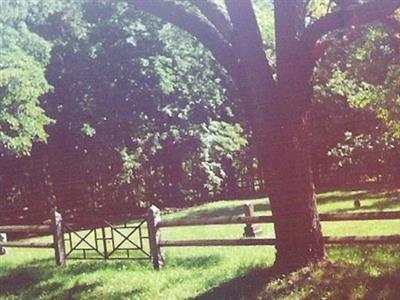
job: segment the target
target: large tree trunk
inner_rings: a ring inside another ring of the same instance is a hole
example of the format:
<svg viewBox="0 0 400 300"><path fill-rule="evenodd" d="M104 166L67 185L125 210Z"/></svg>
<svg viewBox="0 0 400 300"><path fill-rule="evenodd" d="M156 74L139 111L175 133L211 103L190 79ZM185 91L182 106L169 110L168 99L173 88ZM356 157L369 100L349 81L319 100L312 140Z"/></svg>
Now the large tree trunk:
<svg viewBox="0 0 400 300"><path fill-rule="evenodd" d="M322 260L326 255L322 233L317 208L315 190L312 172L311 149L311 135L310 112L313 89L310 81L314 67L311 51L307 45L298 40L298 35L304 28L304 20L301 13L304 8L304 1L275 0L275 20L277 60L277 89L274 110L275 117L269 125L272 130L269 138L265 169L269 190L269 194L274 221L276 238L277 242L276 247L277 251L276 266L288 271Z"/></svg>
<svg viewBox="0 0 400 300"><path fill-rule="evenodd" d="M262 47L262 42L250 1L242 1L228 0L227 6L235 31L235 47L237 55L240 59L240 70L236 81L253 129L253 141L257 147L259 157L266 179L266 184L273 214L277 244L276 266L285 272L319 261L326 256L316 204L310 153L310 141L309 106L312 95L312 88L309 82L313 69L308 50L294 38L296 24L289 24L293 28L288 28L288 20L294 16L279 16L282 21L277 26L277 53L278 80L276 85ZM284 7L277 7L277 13L287 13L295 1L279 1L278 5L284 3Z"/></svg>
<svg viewBox="0 0 400 300"><path fill-rule="evenodd" d="M276 133L273 144L269 150L270 156L266 161L264 168L267 175L268 193L271 205L275 229L277 254L275 265L283 271L291 271L303 266L311 264L323 259L326 255L317 208L315 190L313 182L311 158L310 153L310 132L309 115L306 111L295 123L288 122L279 126L280 130Z"/></svg>
<svg viewBox="0 0 400 300"><path fill-rule="evenodd" d="M288 87L278 88L277 97L278 104L275 113L275 122L269 123L270 127L265 129L267 133L262 155L262 162L263 172L266 176L268 194L274 219L276 242L276 267L285 272L292 271L304 266L318 262L326 257L326 253L317 209L315 189L313 181L311 153L311 137L310 114L308 110L293 110L288 106L295 101L300 101L298 97L311 97L311 93L301 95L296 88ZM306 80L303 88L309 88Z"/></svg>

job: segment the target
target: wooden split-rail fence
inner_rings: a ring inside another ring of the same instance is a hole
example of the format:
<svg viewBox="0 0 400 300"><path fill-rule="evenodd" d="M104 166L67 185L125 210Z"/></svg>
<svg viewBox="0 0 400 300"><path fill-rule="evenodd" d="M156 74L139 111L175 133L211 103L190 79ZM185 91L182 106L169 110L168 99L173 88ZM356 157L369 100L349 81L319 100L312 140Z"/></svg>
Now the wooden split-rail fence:
<svg viewBox="0 0 400 300"><path fill-rule="evenodd" d="M213 246L247 246L268 245L273 246L276 242L275 238L229 239L212 239L190 240L162 240L162 228L188 226L221 225L246 224L244 235L250 237L256 229L252 228L253 224L270 223L274 222L273 216L254 216L254 211L251 206L245 206L245 216L223 217L199 218L175 220L161 220L160 210L156 207L152 206L149 211L148 217L151 255L153 262L154 269L161 269L165 262L165 257L162 248L167 247ZM352 221L381 220L400 220L400 211L395 211L391 212L377 212L355 213L323 214L319 214L321 222ZM374 236L342 236L338 237L330 236L325 236L324 240L326 244L391 244L400 243L400 234L398 235ZM248 235L249 231L250 226L250 235Z"/></svg>
<svg viewBox="0 0 400 300"><path fill-rule="evenodd" d="M54 249L55 256L55 260L57 265L61 266L65 264L65 253L62 218L61 214L56 211L52 209L51 224L47 225L12 225L0 226L0 252L5 254L7 248L45 248ZM28 233L44 235L51 234L53 238L53 242L21 242L7 241L7 233Z"/></svg>
<svg viewBox="0 0 400 300"><path fill-rule="evenodd" d="M156 270L161 269L165 263L164 247L217 246L240 246L275 245L276 241L274 238L256 238L257 233L260 229L254 224L270 223L274 222L273 216L255 216L252 205L244 205L244 216L199 218L170 220L162 220L159 208L152 206L137 226L123 226L131 231L126 234L120 232L120 227L110 228L122 236L123 240L132 244L133 249L121 248L121 241L113 250L140 250L147 255L142 241L147 240L150 252L145 258L151 259ZM26 248L50 248L54 249L56 264L61 266L65 264L66 259L71 251L84 251L85 260L87 248L80 249L77 245L66 251L66 244L72 240L64 237L72 232L65 233L64 228L68 228L62 221L61 214L53 209L51 225L14 225L0 226L0 252L9 247ZM244 236L253 238L222 239L178 240L163 240L162 235L162 229L185 226L225 225L244 224ZM350 213L330 214L320 214L320 221L325 222L348 221L383 220L400 220L400 211L387 212ZM389 244L400 243L400 234L398 235L374 236L342 236L338 237L324 236L325 244ZM50 243L40 242L7 242L4 238L4 234L17 232L44 234L51 234L54 241ZM134 232L140 232L140 245L129 239ZM85 238L80 236L78 244L84 243L92 248L96 252L100 251L96 248L91 246ZM142 236L141 229L142 224L147 227L148 236ZM110 253L101 256L102 259L110 259ZM111 238L105 236L101 239L105 242ZM96 232L96 226L89 230ZM128 251L128 258L136 259L130 256Z"/></svg>

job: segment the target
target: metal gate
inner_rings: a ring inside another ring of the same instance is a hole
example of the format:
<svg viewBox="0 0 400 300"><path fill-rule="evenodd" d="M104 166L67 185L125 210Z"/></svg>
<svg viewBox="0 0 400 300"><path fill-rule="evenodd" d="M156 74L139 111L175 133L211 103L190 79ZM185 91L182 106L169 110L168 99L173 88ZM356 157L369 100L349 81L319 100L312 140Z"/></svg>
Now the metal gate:
<svg viewBox="0 0 400 300"><path fill-rule="evenodd" d="M100 223L99 225L77 230L70 225L64 225L64 240L66 259L114 259L149 260L151 259L146 219L143 218L135 221L127 221L122 223L114 224L105 220Z"/></svg>

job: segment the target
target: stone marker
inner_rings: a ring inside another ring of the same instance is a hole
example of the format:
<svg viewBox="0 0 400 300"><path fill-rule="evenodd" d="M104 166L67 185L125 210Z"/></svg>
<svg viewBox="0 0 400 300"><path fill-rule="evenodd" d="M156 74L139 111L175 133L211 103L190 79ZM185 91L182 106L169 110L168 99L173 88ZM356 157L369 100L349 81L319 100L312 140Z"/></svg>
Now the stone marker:
<svg viewBox="0 0 400 300"><path fill-rule="evenodd" d="M7 242L7 237L6 233L0 233L0 242ZM0 247L0 255L3 255L7 253L7 249L3 247Z"/></svg>
<svg viewBox="0 0 400 300"><path fill-rule="evenodd" d="M246 237L256 237L256 235L260 234L262 231L260 227L256 225L251 223L247 223L244 229L244 233L243 236ZM254 216L254 206L251 204L245 204L244 207L244 213L246 217Z"/></svg>

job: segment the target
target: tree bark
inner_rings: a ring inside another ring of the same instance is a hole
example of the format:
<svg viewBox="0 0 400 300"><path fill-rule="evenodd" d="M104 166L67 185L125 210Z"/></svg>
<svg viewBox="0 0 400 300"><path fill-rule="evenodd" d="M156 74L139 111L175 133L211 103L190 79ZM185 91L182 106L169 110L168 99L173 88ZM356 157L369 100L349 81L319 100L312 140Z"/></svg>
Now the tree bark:
<svg viewBox="0 0 400 300"><path fill-rule="evenodd" d="M171 207L180 207L184 202L184 198L181 190L182 172L182 159L183 155L179 146L173 144L173 140L167 140L163 145L163 153L162 157L163 167L163 176L164 174L163 183L164 183L163 196L164 206Z"/></svg>
<svg viewBox="0 0 400 300"><path fill-rule="evenodd" d="M305 79L302 91L291 88L288 84L277 88L277 106L275 122L269 125L267 142L265 150L266 155L263 161L263 171L266 176L268 194L274 219L275 233L277 242L276 247L276 267L285 272L292 271L304 266L318 262L326 257L326 253L317 209L315 189L313 181L311 153L311 134L310 113L307 107L303 110L296 108L290 110L290 106L298 101L304 103L311 99L311 93L304 93L304 90L312 90Z"/></svg>
<svg viewBox="0 0 400 300"><path fill-rule="evenodd" d="M270 150L272 154L264 166L264 171L267 175L268 192L274 221L276 240L276 266L283 271L291 271L324 259L326 255L317 208L315 190L313 181L310 151L310 127L309 113L305 111L295 124L291 122L285 124L281 123L280 130L276 135L274 144Z"/></svg>

